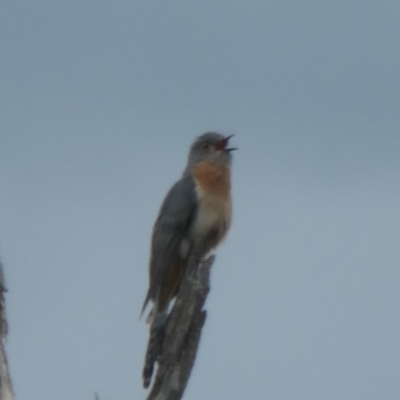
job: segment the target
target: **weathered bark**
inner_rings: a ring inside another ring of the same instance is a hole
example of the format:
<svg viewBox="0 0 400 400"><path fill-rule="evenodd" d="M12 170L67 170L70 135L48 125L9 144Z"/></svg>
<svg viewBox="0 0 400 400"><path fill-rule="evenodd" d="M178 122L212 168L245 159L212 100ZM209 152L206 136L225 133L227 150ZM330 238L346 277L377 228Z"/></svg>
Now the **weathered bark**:
<svg viewBox="0 0 400 400"><path fill-rule="evenodd" d="M4 346L4 339L7 335L8 328L7 323L6 317L5 302L4 294L6 291L4 280L3 267L0 262L0 400L14 400L14 396L10 377L6 354Z"/></svg>
<svg viewBox="0 0 400 400"><path fill-rule="evenodd" d="M166 325L165 335L162 346L161 355L159 356L157 373L150 393L147 400L178 400L182 398L194 364L200 339L202 328L206 319L206 312L203 307L209 291L209 285L210 269L216 257L212 256L201 262L195 254L189 258L185 275L180 286L175 303L169 315Z"/></svg>

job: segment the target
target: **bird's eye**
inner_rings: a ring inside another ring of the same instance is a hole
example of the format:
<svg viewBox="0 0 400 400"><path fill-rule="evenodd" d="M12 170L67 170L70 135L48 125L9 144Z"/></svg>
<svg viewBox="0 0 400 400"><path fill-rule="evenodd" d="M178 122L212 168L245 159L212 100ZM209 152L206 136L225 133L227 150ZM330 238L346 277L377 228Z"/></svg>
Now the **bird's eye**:
<svg viewBox="0 0 400 400"><path fill-rule="evenodd" d="M203 150L209 150L210 148L210 144L208 143L204 143L202 146Z"/></svg>

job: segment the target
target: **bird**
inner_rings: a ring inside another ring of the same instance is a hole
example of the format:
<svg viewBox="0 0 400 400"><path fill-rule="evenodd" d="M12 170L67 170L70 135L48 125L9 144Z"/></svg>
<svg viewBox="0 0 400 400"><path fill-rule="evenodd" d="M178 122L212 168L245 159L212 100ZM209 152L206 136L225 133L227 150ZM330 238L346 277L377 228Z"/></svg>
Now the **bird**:
<svg viewBox="0 0 400 400"><path fill-rule="evenodd" d="M190 148L186 166L181 177L169 190L162 204L153 228L151 246L149 268L149 287L142 308L142 314L151 300L153 307L147 319L150 324L150 335L143 373L143 383L145 388L149 387L154 363L159 355L163 331L167 317L170 304L176 295L185 272L189 255L194 252L200 260L218 246L226 236L231 224L232 212L231 187L231 173L232 151L237 149L233 147L228 147L229 141L233 135L226 136L215 132L207 132L196 138Z"/></svg>

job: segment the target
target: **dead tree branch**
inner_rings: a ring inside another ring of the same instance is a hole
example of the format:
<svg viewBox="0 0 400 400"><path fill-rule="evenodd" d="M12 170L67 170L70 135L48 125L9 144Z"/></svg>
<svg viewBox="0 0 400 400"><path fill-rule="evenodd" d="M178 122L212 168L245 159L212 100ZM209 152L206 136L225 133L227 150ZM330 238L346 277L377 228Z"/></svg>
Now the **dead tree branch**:
<svg viewBox="0 0 400 400"><path fill-rule="evenodd" d="M210 269L216 257L212 256L201 262L195 254L189 258L185 275L179 289L174 306L169 315L166 327L166 331L158 364L157 373L150 393L147 400L178 400L182 398L194 364L199 343L202 329L206 319L206 312L203 307L210 289L209 285Z"/></svg>
<svg viewBox="0 0 400 400"><path fill-rule="evenodd" d="M4 339L7 335L8 327L6 318L5 301L4 293L7 291L5 287L3 268L2 264L0 262L0 400L14 400L14 396L10 377L7 359L5 350L4 345Z"/></svg>

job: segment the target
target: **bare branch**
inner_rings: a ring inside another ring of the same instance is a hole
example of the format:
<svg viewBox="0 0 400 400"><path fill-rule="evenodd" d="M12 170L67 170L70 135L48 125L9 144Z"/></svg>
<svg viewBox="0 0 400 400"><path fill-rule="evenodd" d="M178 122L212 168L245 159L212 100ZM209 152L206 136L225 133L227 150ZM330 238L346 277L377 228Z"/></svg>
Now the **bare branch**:
<svg viewBox="0 0 400 400"><path fill-rule="evenodd" d="M10 377L7 359L3 339L7 336L8 327L6 318L5 301L4 293L7 291L5 287L4 277L3 270L3 266L0 262L0 400L14 400L14 396Z"/></svg>
<svg viewBox="0 0 400 400"><path fill-rule="evenodd" d="M159 359L157 372L153 386L147 400L178 400L182 398L194 364L202 330L206 317L206 311L202 309L209 292L209 285L210 269L216 257L212 256L201 262L198 256L193 255L189 258L185 275L179 289L175 304L168 318L165 337L163 342L161 354Z"/></svg>

